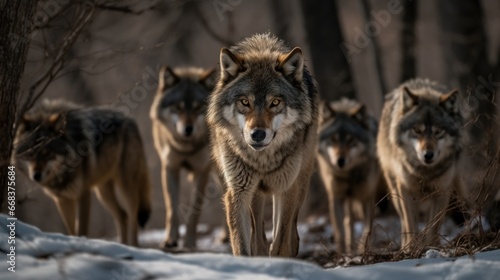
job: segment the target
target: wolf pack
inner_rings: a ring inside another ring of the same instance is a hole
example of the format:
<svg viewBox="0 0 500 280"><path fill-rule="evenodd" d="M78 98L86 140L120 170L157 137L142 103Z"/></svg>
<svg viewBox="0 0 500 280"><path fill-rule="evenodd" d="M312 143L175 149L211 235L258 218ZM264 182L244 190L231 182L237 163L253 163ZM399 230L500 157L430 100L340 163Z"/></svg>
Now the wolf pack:
<svg viewBox="0 0 500 280"><path fill-rule="evenodd" d="M299 249L298 217L300 208L308 194L313 173L318 170L328 195L329 216L337 253L349 255L359 254L370 248L370 238L379 192L385 192L399 216L401 225L400 246L404 252L440 245L440 231L453 195L473 208L464 179L464 140L466 133L459 93L433 81L418 78L405 82L386 95L379 123L362 102L345 98L335 101L321 100L316 83L304 62L304 56L300 47L290 48L271 33L253 35L230 47L220 49L220 70L192 67L161 67L158 86L150 112L154 145L161 162L161 179L166 211L165 236L160 247L167 251L181 247L196 249L197 230L208 181L215 180L224 192L223 202L229 242L235 256L269 256L296 257ZM22 115L17 131L15 146L15 159L26 164L29 178L38 183L55 202L69 234L86 236L89 226L90 195L93 190L102 204L112 215L120 242L138 247L138 229L146 224L151 213L152 188L144 148L137 124L133 119L121 112L105 107L86 108L61 100L45 101ZM183 174L188 174L195 189L184 238L181 243L179 231L180 224L179 201ZM264 212L267 201L272 202L272 242L266 236ZM354 224L359 218L363 225L362 235L357 239Z"/></svg>

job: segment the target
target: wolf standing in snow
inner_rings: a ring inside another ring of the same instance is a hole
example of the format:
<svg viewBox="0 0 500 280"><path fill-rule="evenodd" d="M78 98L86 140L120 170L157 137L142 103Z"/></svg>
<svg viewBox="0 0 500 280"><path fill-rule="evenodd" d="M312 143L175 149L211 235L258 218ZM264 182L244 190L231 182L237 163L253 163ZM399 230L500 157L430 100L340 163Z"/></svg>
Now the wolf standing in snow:
<svg viewBox="0 0 500 280"><path fill-rule="evenodd" d="M402 236L401 246L403 250L410 251L417 246L439 245L438 231L444 219L453 187L458 187L459 159L462 149L462 130L463 122L458 103L458 91L449 91L442 86L427 80L417 79L405 83L388 95L382 113L380 129L377 142L380 163L391 193L391 198L400 217ZM418 232L419 206L423 204L426 227L419 240L414 239Z"/></svg>
<svg viewBox="0 0 500 280"><path fill-rule="evenodd" d="M45 192L50 195L55 202L69 234L87 235L90 206L90 190L95 186L97 197L114 218L116 229L122 243L138 246L137 233L138 225L144 226L150 214L151 208L151 191L149 175L141 137L135 121L118 112L105 108L82 108L64 101L46 101L31 110L22 117L16 138L16 158L27 161L30 178L42 185ZM78 206L78 220L76 216Z"/></svg>
<svg viewBox="0 0 500 280"><path fill-rule="evenodd" d="M304 65L304 59L300 48L289 49L277 38L269 34L261 34L246 39L230 49L223 48L220 53L220 77L210 99L207 117L213 146L213 155L226 185L225 204L233 255L265 255L291 257L297 255L299 243L297 228L297 218L300 207L307 193L316 155L318 119L318 95L314 81ZM264 231L263 209L265 197L273 197L273 241L269 251Z"/></svg>
<svg viewBox="0 0 500 280"><path fill-rule="evenodd" d="M205 119L207 98L213 87L211 80L214 70L191 67L171 69L167 66L163 66L160 72L158 90L150 111L154 142L162 163L162 181L166 210L166 236L161 246L165 248L177 247L179 236L179 207L180 177L181 169L185 169L192 174L196 185L195 197L187 223L187 229L183 247L192 249L196 247L196 229L201 212L205 190L209 177L212 162L208 137L208 130Z"/></svg>
<svg viewBox="0 0 500 280"><path fill-rule="evenodd" d="M323 102L322 107L322 115L320 125L319 154L318 161L321 175L328 194L331 224L334 230L335 241L337 245L337 251L341 254L346 253L351 254L355 252L354 224L355 206L361 206L364 228L360 244L358 248L361 253L367 244L374 212L376 191L381 178L376 152L377 123L375 119L367 113L365 105L345 98L336 102Z"/></svg>

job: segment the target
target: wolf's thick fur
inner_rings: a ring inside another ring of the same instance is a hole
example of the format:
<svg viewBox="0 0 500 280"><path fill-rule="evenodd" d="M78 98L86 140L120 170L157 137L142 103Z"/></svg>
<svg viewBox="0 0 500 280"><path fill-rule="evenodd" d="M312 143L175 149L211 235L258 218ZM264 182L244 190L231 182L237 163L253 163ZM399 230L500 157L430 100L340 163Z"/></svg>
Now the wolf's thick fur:
<svg viewBox="0 0 500 280"><path fill-rule="evenodd" d="M215 70L196 68L171 68L164 66L160 72L159 85L150 113L152 123L153 135L156 149L161 159L162 165L162 181L166 210L166 236L161 246L165 248L177 247L179 236L179 208L180 174L183 168L192 173L196 186L195 197L187 223L187 230L184 245L187 249L196 247L196 229L204 199L204 194L211 168L210 147L208 137L208 131L205 118L207 97L214 86L210 79Z"/></svg>
<svg viewBox="0 0 500 280"><path fill-rule="evenodd" d="M403 250L409 251L418 246L422 247L439 244L438 232L445 215L453 188L460 184L458 177L462 144L462 130L463 122L458 103L458 91L449 91L442 86L428 80L416 79L405 83L388 95L383 110L377 144L378 153L382 169L391 193L391 198L400 217L402 226L401 246ZM424 204L424 218L427 226L422 233L421 239L414 240L418 232L419 205Z"/></svg>
<svg viewBox="0 0 500 280"><path fill-rule="evenodd" d="M222 48L220 55L221 70L218 82L209 102L208 121L213 148L213 156L218 166L227 189L225 200L226 211L232 248L234 255L266 255L292 257L298 253L299 240L297 229L297 218L300 207L307 193L315 159L318 135L318 94L313 79L305 67L301 50L297 48L291 50L284 46L283 42L268 33L248 38L230 49ZM265 197L273 197L273 240L269 252L264 232L263 209Z"/></svg>
<svg viewBox="0 0 500 280"><path fill-rule="evenodd" d="M142 141L136 123L131 119L118 112L103 108L82 108L64 101L44 101L41 105L27 112L23 117L16 138L16 150L17 158L28 161L30 178L42 185L45 192L53 198L63 219L69 234L87 235L90 206L90 191L94 186L97 196L101 202L113 216L118 234L122 243L138 246L137 234L138 224L144 227L151 210L151 186ZM80 216L76 219L76 207Z"/></svg>
<svg viewBox="0 0 500 280"><path fill-rule="evenodd" d="M336 102L323 102L322 107L322 116L320 124L319 164L320 172L328 194L329 201L330 217L338 253L352 254L356 250L354 237L355 233L354 229L355 209L356 204L361 207L362 218L364 225L362 237L358 247L360 252L363 252L368 240L374 213L376 192L380 182L380 172L376 152L377 123L375 119L366 112L366 107L361 103L345 98Z"/></svg>

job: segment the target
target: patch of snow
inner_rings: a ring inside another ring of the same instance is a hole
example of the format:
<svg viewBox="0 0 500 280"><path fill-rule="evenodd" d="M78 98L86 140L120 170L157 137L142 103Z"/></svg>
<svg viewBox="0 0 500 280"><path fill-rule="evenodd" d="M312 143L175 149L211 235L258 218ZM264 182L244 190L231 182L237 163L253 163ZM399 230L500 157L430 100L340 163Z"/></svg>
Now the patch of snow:
<svg viewBox="0 0 500 280"><path fill-rule="evenodd" d="M156 249L143 249L126 246L109 241L96 240L53 233L45 233L31 226L16 220L16 272L8 271L9 264L5 261L0 262L0 279L108 279L117 280L174 278L175 279L297 279L305 280L336 279L444 279L497 279L500 274L500 250L480 253L473 256L454 259L441 257L435 258L439 252L427 251L432 258L415 259L396 262L344 268L324 269L314 264L292 259L234 257L228 254L201 253L173 255ZM0 250L5 257L10 249L7 242L9 234L7 216L0 214Z"/></svg>

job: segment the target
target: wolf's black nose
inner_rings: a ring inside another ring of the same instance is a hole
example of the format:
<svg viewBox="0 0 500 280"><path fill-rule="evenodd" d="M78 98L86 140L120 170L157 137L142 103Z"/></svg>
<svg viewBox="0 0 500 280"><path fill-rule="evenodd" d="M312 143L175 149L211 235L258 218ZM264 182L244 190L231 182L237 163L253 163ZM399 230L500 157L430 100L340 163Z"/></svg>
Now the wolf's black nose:
<svg viewBox="0 0 500 280"><path fill-rule="evenodd" d="M193 126L186 126L185 129L185 134L186 136L190 136L192 134L193 130Z"/></svg>
<svg viewBox="0 0 500 280"><path fill-rule="evenodd" d="M433 160L434 156L434 152L432 151L425 151L424 154L424 158L426 162L431 162Z"/></svg>
<svg viewBox="0 0 500 280"><path fill-rule="evenodd" d="M337 160L337 163L338 167L343 168L345 165L345 158L341 157L340 156Z"/></svg>
<svg viewBox="0 0 500 280"><path fill-rule="evenodd" d="M42 178L42 173L38 171L35 171L33 175L33 179L38 182L40 182Z"/></svg>
<svg viewBox="0 0 500 280"><path fill-rule="evenodd" d="M261 142L262 141L266 138L266 134L265 130L257 129L251 133L251 137L253 141L257 142Z"/></svg>

